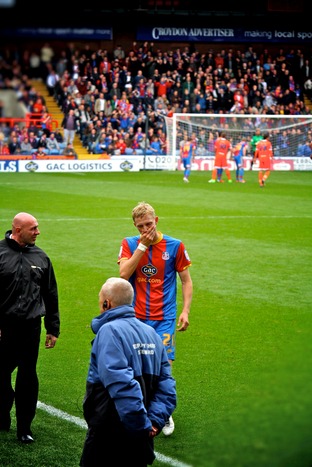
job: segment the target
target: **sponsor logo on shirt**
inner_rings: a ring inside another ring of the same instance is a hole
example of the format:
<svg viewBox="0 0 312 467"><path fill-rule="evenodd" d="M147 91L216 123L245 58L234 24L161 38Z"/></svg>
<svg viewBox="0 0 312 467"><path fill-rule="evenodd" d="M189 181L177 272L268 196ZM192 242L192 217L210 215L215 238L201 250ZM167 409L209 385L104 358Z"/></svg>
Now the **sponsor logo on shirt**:
<svg viewBox="0 0 312 467"><path fill-rule="evenodd" d="M157 274L157 268L151 264L147 264L141 268L142 273L146 276L149 277L153 276Z"/></svg>

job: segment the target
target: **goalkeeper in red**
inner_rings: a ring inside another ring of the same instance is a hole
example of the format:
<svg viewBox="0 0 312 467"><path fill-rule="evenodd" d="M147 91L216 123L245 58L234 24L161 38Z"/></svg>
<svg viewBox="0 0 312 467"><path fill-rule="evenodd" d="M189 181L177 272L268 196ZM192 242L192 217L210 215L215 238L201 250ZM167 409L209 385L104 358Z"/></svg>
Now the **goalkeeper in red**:
<svg viewBox="0 0 312 467"><path fill-rule="evenodd" d="M177 321L177 331L186 331L189 325L189 315L192 298L193 287L189 269L191 262L185 247L181 240L166 235L157 230L158 218L153 207L149 203L141 202L132 210L133 223L140 235L123 238L118 258L120 277L127 280L132 284L134 291L134 299L133 304L137 318L155 329L157 333L161 338L166 349L170 365L175 359L175 338L177 311L177 276L179 276L182 286L182 310ZM162 431L166 436L171 435L174 430L174 423L171 416Z"/></svg>
<svg viewBox="0 0 312 467"><path fill-rule="evenodd" d="M273 150L272 145L269 139L269 133L265 133L262 140L257 143L255 154L255 160L258 159L259 161L259 166L258 179L260 187L264 187L265 183L268 178L270 174L271 168L271 164L273 157Z"/></svg>

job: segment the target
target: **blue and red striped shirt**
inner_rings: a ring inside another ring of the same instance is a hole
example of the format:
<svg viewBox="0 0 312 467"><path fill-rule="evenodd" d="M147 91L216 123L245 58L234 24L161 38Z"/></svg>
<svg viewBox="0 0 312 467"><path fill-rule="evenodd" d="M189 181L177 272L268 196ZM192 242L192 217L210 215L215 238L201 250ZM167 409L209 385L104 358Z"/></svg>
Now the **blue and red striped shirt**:
<svg viewBox="0 0 312 467"><path fill-rule="evenodd" d="M159 232L160 238L156 243L150 246L142 257L135 271L129 279L134 289L134 300L133 305L135 309L137 318L145 320L160 320L175 319L177 310L176 296L177 292L177 273L182 271L191 265L191 261L183 243L179 240L169 236L164 235ZM123 239L118 258L118 263L125 259L130 259L137 247L140 241L140 235L132 237L127 237Z"/></svg>

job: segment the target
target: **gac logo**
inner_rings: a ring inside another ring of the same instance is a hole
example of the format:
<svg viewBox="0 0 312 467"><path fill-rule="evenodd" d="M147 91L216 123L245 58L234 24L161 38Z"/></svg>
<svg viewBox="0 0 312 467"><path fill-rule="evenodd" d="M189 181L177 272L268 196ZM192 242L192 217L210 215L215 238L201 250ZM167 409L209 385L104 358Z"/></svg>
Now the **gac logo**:
<svg viewBox="0 0 312 467"><path fill-rule="evenodd" d="M153 264L149 264L144 266L141 268L143 274L147 276L148 277L150 277L156 274L157 272L157 268L152 265Z"/></svg>

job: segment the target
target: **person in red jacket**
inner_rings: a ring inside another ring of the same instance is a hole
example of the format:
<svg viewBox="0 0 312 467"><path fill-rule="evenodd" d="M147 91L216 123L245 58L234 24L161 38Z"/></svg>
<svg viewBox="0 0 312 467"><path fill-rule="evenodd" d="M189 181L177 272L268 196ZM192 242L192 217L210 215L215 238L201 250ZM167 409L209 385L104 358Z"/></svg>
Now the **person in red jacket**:
<svg viewBox="0 0 312 467"><path fill-rule="evenodd" d="M169 80L166 76L162 76L160 80L154 83L154 87L156 88L157 96L158 97L167 96L167 94L169 90L173 85L175 83L174 80L170 79Z"/></svg>

